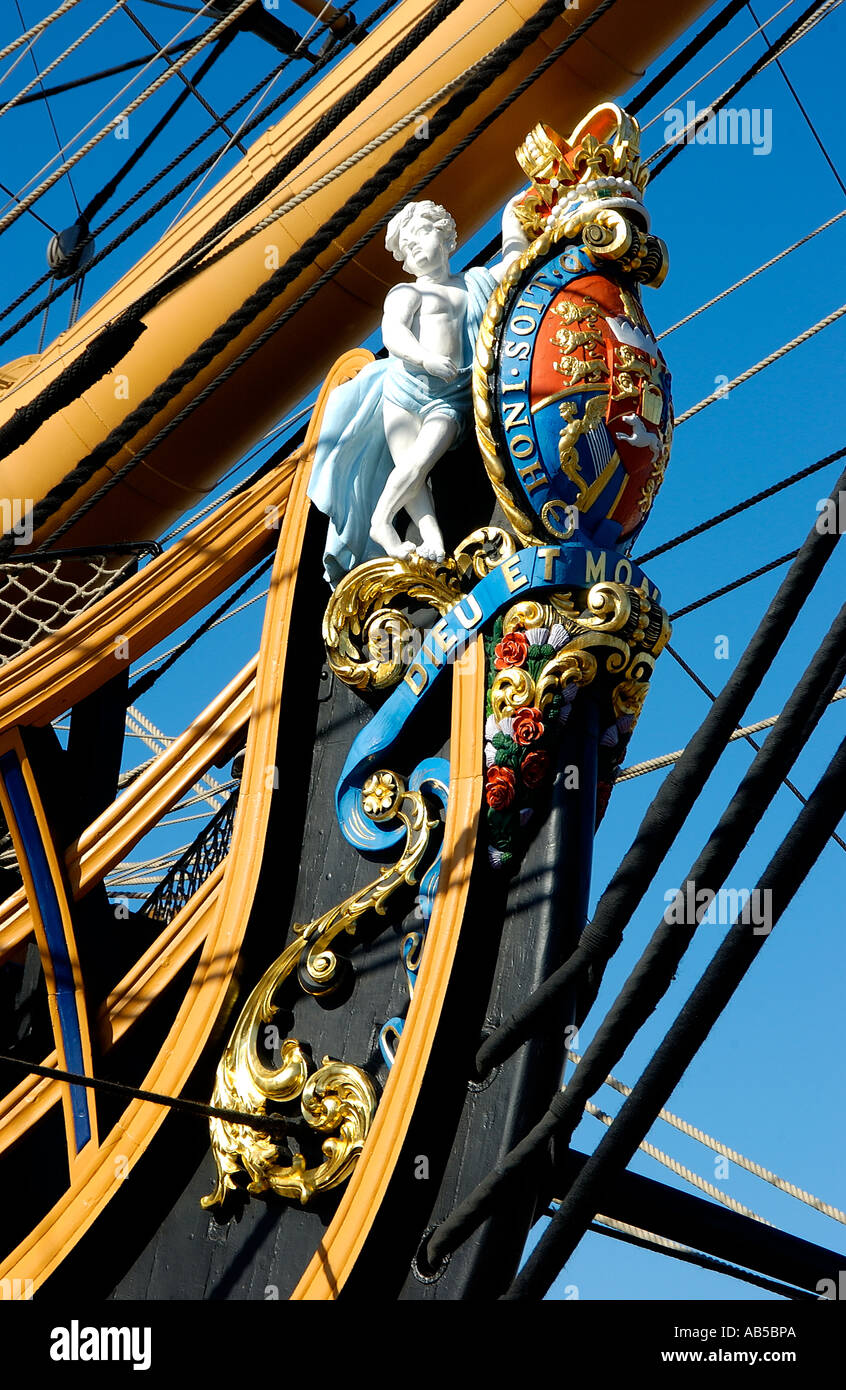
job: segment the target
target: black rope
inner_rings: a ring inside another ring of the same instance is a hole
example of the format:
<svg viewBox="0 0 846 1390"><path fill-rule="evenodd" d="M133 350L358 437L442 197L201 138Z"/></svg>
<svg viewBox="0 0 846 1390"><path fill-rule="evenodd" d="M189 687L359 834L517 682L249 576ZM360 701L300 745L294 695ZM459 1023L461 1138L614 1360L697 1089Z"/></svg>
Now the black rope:
<svg viewBox="0 0 846 1390"><path fill-rule="evenodd" d="M779 54L794 34L821 6L824 0L814 0L774 43L766 42L766 50L716 101L699 111L690 127L685 130L684 142L676 143L668 150L651 171L651 178L657 177L692 139L698 129L706 124L750 81L775 57ZM657 151L646 163L650 164L661 152Z"/></svg>
<svg viewBox="0 0 846 1390"><path fill-rule="evenodd" d="M324 67L335 60L343 48L365 29L376 22L395 4L396 0L383 1L356 29L345 35L279 95L241 128L240 135L245 137L261 125ZM88 262L87 270L94 268L219 160L224 151L214 151ZM202 132L91 233L95 238L120 218L218 129L215 123ZM221 119L227 121L263 89L272 85L278 77L299 55L287 55L281 63L224 113ZM31 321L44 307L69 289L74 277L69 277L0 336L0 347ZM50 278L49 271L0 312L0 320L4 319ZM355 0L349 0L338 12L345 15Z"/></svg>
<svg viewBox="0 0 846 1390"><path fill-rule="evenodd" d="M647 948L596 1033L565 1090L556 1094L542 1119L453 1212L428 1240L425 1259L433 1265L457 1248L503 1199L513 1183L526 1181L527 1166L536 1167L543 1159L551 1138L566 1144L582 1116L585 1101L596 1091L666 990L709 904L704 904L694 923L661 920ZM844 606L786 705L770 737L763 744L716 827L684 881L714 891L724 882L793 763L823 714L846 669L846 610ZM663 836L653 863L648 865L650 881L690 807L685 801L680 816L673 804L665 805L663 823L655 810L662 798L659 792L641 825L638 835L601 899L591 927L597 940L596 924L613 890L633 888L637 901L620 908L620 918L602 931L604 961L617 949L624 928L646 890L634 876L653 847L643 829L658 822ZM571 989L577 984L572 967L582 947L484 1042L476 1057L479 1076L510 1055L522 1042L558 1021L549 1004L561 1006L562 981ZM598 969L581 1001L576 1021L583 1021L598 991L602 973ZM699 744L721 696L687 748ZM761 631L760 626L738 667L740 672ZM690 765L694 777L698 769L695 753ZM761 679L774 655L773 651L760 673Z"/></svg>
<svg viewBox="0 0 846 1390"><path fill-rule="evenodd" d="M28 94L14 103L17 108L36 101L49 98L91 83L150 64L150 56L146 55L63 83ZM172 57L178 56L194 45L197 39L190 39L174 45L168 49L168 55Z"/></svg>
<svg viewBox="0 0 846 1390"><path fill-rule="evenodd" d="M813 588L838 541L839 535L820 532L814 525L730 677L648 808L634 841L599 900L592 922L588 925L574 954L488 1039L478 1053L477 1064L481 1075L512 1052L535 1031L590 969L600 970L619 946L625 924L631 919L659 866L700 793ZM833 488L833 499L846 485L846 470Z"/></svg>
<svg viewBox="0 0 846 1390"><path fill-rule="evenodd" d="M710 903L698 902L693 920L665 911L650 940L601 1023L564 1090L555 1095L545 1115L501 1166L508 1178L488 1186L485 1207L503 1200L507 1182L525 1181L527 1164L542 1159L551 1140L566 1147L581 1119L586 1102L600 1088L637 1033L664 997ZM846 670L846 605L843 606L789 699L773 731L756 755L720 820L691 867L679 891L686 906L688 889L695 895L704 888L716 896L758 826L788 772L815 729ZM591 1008L596 991L580 1001L577 1022L581 1023Z"/></svg>
<svg viewBox="0 0 846 1390"><path fill-rule="evenodd" d="M400 174L420 157L420 142L413 136L288 260L131 414L32 509L32 524L37 529L202 370L230 342L234 339L348 227L353 223ZM57 530L54 541L145 457L267 341L327 281L333 278L392 216L393 208L284 312L226 368L196 396ZM434 140L454 122L495 77L505 71L566 6L566 0L551 0L483 62L465 88L455 94L430 120L430 138ZM410 191L405 193L401 201L413 196L445 168L611 7L617 0L605 0L520 83Z"/></svg>
<svg viewBox="0 0 846 1390"><path fill-rule="evenodd" d="M183 87L168 108L116 172L88 203L82 214L84 221L89 224L152 145L192 94L190 87ZM235 36L231 30L225 33L211 48L192 79L196 85L225 53Z"/></svg>
<svg viewBox="0 0 846 1390"><path fill-rule="evenodd" d="M294 1128L289 1121L270 1115L262 1116L210 1105L202 1102L145 1090L122 1083L65 1071L57 1068L44 1066L6 1054L0 1054L0 1064L15 1067L24 1072L106 1093L121 1095L132 1099L152 1102L170 1109L192 1114L207 1120L215 1118L243 1125L281 1137Z"/></svg>
<svg viewBox="0 0 846 1390"><path fill-rule="evenodd" d="M151 44L156 58L163 58L171 70L175 73L187 94L192 95L212 118L217 128L231 140L236 139L225 123L198 88L196 84L202 74L198 71L196 77L190 77L184 68L175 67L168 52L161 46L152 33L146 26L133 12L125 0L123 8L125 15ZM246 16L243 16L224 32L216 42L215 46L222 43L226 49L241 30ZM294 49L298 37L292 30L288 30ZM247 152L243 145L237 142L242 154L246 156ZM304 48L304 56L310 56Z"/></svg>
<svg viewBox="0 0 846 1390"><path fill-rule="evenodd" d="M681 609L670 614L670 620L674 621L702 607L763 575L795 558L798 554L799 550L794 550L719 588Z"/></svg>
<svg viewBox="0 0 846 1390"><path fill-rule="evenodd" d="M817 472L846 455L846 448L842 448L812 464L698 525L693 527L670 540L635 558L635 563L641 566L649 561L728 520L798 482Z"/></svg>
<svg viewBox="0 0 846 1390"><path fill-rule="evenodd" d="M631 115L637 115L649 101L699 53L745 6L747 0L732 0L713 17L694 38L649 81L627 104L626 109Z"/></svg>
<svg viewBox="0 0 846 1390"><path fill-rule="evenodd" d="M150 670L133 683L127 692L126 701L127 705L133 705L192 647L273 564L274 556L270 555L264 559L252 573L234 590L229 593L223 603L215 610L157 667Z"/></svg>
<svg viewBox="0 0 846 1390"><path fill-rule="evenodd" d="M728 933L595 1151L581 1171L538 1245L506 1294L507 1301L540 1297L571 1255L596 1211L602 1188L629 1163L657 1117L737 989L770 933L756 935L739 917ZM775 927L818 858L830 834L846 811L846 737L802 810L770 860L753 891L758 895L771 894L772 908L771 928Z"/></svg>
<svg viewBox="0 0 846 1390"><path fill-rule="evenodd" d="M776 65L819 149L827 163L839 186L842 193L846 196L846 186L841 176L803 103L800 98L783 65L780 58L776 58ZM746 6L752 18L763 34L766 25L761 26L750 3L746 0Z"/></svg>
<svg viewBox="0 0 846 1390"><path fill-rule="evenodd" d="M668 643L666 649L668 653L712 702L717 698L715 694L675 649ZM804 795L789 778L783 777L783 784L803 805L807 803L807 799ZM761 746L750 733L744 732L743 737L756 753L760 750ZM833 833L831 839L846 853L846 842L837 833Z"/></svg>

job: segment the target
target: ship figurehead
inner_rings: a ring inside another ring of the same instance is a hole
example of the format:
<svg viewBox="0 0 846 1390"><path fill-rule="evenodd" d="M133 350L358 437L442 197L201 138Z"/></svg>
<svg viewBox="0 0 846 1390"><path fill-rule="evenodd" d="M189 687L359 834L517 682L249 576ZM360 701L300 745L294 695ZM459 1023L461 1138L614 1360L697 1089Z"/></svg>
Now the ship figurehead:
<svg viewBox="0 0 846 1390"><path fill-rule="evenodd" d="M474 378L475 428L487 471L506 518L525 545L567 541L605 546L626 555L645 522L666 470L673 428L670 374L642 307L641 286L660 286L668 269L667 247L651 233L642 195L649 173L640 163L638 123L612 103L592 110L566 140L545 124L534 127L516 153L532 184L514 209L531 245L512 265L490 300L478 337Z"/></svg>
<svg viewBox="0 0 846 1390"><path fill-rule="evenodd" d="M333 591L322 622L328 666L340 682L373 698L377 709L352 742L334 792L338 825L348 844L383 861L374 880L304 926L265 973L245 1005L218 1070L211 1135L219 1182L204 1204L217 1207L247 1174L251 1192L273 1191L304 1204L348 1179L363 1148L378 1100L367 1069L327 1057L313 1076L298 1040L287 1039L281 1067L269 1068L260 1042L284 989L329 1000L346 977L343 957L332 948L339 934L354 935L365 912L382 912L401 885L419 882L418 913L400 951L411 997L436 912L447 824L470 872L479 826L493 871L517 871L547 810L553 782L573 791L567 842L553 850L555 881L572 884L573 921L586 918L592 839L670 629L658 592L628 553L662 481L673 431L669 373L641 306L640 286L661 284L667 265L666 247L648 231L636 122L609 104L590 113L567 140L539 125L516 152L531 186L504 209L502 259L455 276L448 265L456 231L447 210L431 202L409 204L389 223L387 243L414 281L388 291L383 315L384 360L359 351L339 360L316 437L308 496L329 519L323 569ZM505 522L488 525L490 497L478 499L477 529L448 554L428 486L428 473L464 435L470 418ZM239 1112L263 1117L281 1100L301 1103L304 1121L317 1132L339 1130L323 1142L323 1161L308 1168L302 1155L283 1165L273 1137L238 1123ZM438 724L433 692L464 652L463 682L477 681L446 757L423 752L417 711L425 704ZM452 801L456 787L476 785L476 749L484 759L484 809ZM390 1068L406 1022L394 1015L379 1030L379 1048ZM393 522L404 511L414 525L404 540ZM484 675L484 741L477 737ZM449 821L453 804L462 805L465 823ZM441 923L433 934L443 943L450 931Z"/></svg>

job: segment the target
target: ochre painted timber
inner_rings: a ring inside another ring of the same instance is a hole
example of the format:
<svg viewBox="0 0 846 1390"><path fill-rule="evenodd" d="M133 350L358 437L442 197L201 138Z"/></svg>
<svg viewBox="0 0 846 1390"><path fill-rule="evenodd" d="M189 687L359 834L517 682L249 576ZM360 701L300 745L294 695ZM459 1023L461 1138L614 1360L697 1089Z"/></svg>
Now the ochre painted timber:
<svg viewBox="0 0 846 1390"><path fill-rule="evenodd" d="M319 381L342 346L362 340L377 326L386 289L400 273L378 234L284 326L62 539L68 545L152 537L207 492L219 476ZM126 417L350 197L415 130L410 127L163 300L145 318L146 330L114 370L41 426L31 439L0 463L0 496L39 500ZM566 132L598 102L619 97L707 5L707 0L618 0L610 11L426 187L426 193L453 211L462 243L521 185L513 150L540 119ZM260 136L242 159L98 302L41 354L2 368L0 378L10 383L0 395L0 425L50 383L100 329L168 272L190 247L310 130L316 121L430 9L432 0L403 0L369 35L330 70L285 118ZM226 235L229 242L358 151L509 37L539 8L542 0L464 0L269 198ZM75 495L35 539L44 539L115 471L122 466L374 225L375 221L455 148L536 65L595 9L600 0L582 0L553 23L498 80L489 83L444 135L420 140L416 161L229 346Z"/></svg>
<svg viewBox="0 0 846 1390"><path fill-rule="evenodd" d="M247 722L253 706L257 658L253 658L177 739L173 741L65 851L65 869L75 900L81 897L108 874L198 780ZM20 888L0 906L0 960L31 933L32 921L25 894Z"/></svg>
<svg viewBox="0 0 846 1390"><path fill-rule="evenodd" d="M196 969L168 1034L140 1088L176 1096L182 1090L207 1043L231 983L260 872L275 780L267 776L268 767L275 765L277 730L296 581L309 507L306 492L319 425L329 391L362 367L370 354L352 351L341 358L325 383L315 408L286 511L270 580L242 778L230 849L214 904L213 917ZM151 1102L132 1100L115 1126L91 1155L84 1153L67 1192L0 1266L0 1279L29 1279L36 1290L60 1264L117 1191L166 1118L166 1108Z"/></svg>
<svg viewBox="0 0 846 1390"><path fill-rule="evenodd" d="M267 519L282 516L302 453L298 450L250 488L228 500L129 580L0 668L0 731L19 724L47 724L114 675L116 647L123 642L132 662L138 659L241 577L271 548L274 532Z"/></svg>
<svg viewBox="0 0 846 1390"><path fill-rule="evenodd" d="M464 916L477 838L482 790L483 712L485 681L482 643L478 637L455 665L452 706L450 791L445 824L441 874L421 967L394 1062L371 1129L358 1162L327 1232L291 1298L295 1300L335 1300L348 1278L377 1213L399 1157L425 1073L447 989Z"/></svg>
<svg viewBox="0 0 846 1390"><path fill-rule="evenodd" d="M186 904L111 992L99 1010L94 1023L99 1052L106 1052L120 1040L158 997L201 945L211 926L224 870L222 863L209 876ZM65 1084L30 1073L0 1100L0 1154L11 1148L61 1097ZM62 1065L55 1049L40 1064L47 1069Z"/></svg>

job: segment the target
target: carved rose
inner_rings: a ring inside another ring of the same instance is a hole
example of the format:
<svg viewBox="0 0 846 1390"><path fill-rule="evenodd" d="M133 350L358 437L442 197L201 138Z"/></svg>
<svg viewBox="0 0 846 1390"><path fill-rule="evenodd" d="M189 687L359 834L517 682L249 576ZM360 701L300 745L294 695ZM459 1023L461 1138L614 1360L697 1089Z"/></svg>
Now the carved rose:
<svg viewBox="0 0 846 1390"><path fill-rule="evenodd" d="M549 753L545 750L535 750L527 753L523 758L521 764L521 770L524 782L528 788L535 788L541 783L547 773L549 765Z"/></svg>
<svg viewBox="0 0 846 1390"><path fill-rule="evenodd" d="M513 771L509 768L498 766L492 766L487 773L486 797L488 806L495 810L504 810L513 802L515 791L515 776Z"/></svg>
<svg viewBox="0 0 846 1390"><path fill-rule="evenodd" d="M524 707L516 711L512 717L512 734L518 745L529 745L541 737L544 731L544 725L540 710L535 707Z"/></svg>
<svg viewBox="0 0 846 1390"><path fill-rule="evenodd" d="M512 667L522 667L525 662L530 645L527 637L521 632L513 632L503 637L494 650L495 657L494 666L498 671Z"/></svg>

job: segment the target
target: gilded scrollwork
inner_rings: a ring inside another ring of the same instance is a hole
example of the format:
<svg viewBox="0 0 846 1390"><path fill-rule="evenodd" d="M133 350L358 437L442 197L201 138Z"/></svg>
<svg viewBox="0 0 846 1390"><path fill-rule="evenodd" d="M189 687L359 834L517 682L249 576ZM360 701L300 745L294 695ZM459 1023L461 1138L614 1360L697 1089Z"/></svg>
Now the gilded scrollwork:
<svg viewBox="0 0 846 1390"><path fill-rule="evenodd" d="M376 1107L376 1089L366 1072L352 1064L325 1058L321 1067L309 1077L306 1055L296 1038L281 1043L278 1065L267 1065L261 1043L263 1028L271 1023L277 1011L276 996L283 983L296 973L300 986L308 993L325 996L337 986L340 975L338 958L330 946L342 931L354 936L360 918L369 911L384 912L388 898L403 884L414 882L437 821L421 791L408 791L401 778L389 770L378 770L365 782L361 797L363 813L379 824L396 818L405 826L406 840L397 863L382 868L375 879L312 922L293 926L293 940L264 974L245 1003L219 1065L212 1101L214 1106L260 1117L269 1115L269 1107L300 1100L301 1114L311 1129L330 1135L322 1142L323 1162L309 1169L302 1154L294 1154L290 1164L279 1163L279 1142L259 1128L216 1117L210 1121L211 1144L218 1175L214 1192L202 1200L205 1207L218 1206L244 1173L250 1178L247 1190L254 1193L270 1190L303 1203L344 1181L350 1174L367 1135Z"/></svg>
<svg viewBox="0 0 846 1390"><path fill-rule="evenodd" d="M434 564L417 556L401 559L385 556L366 562L346 574L332 594L323 619L323 637L331 670L345 683L357 689L387 690L400 679L404 668L403 651L413 639L412 625L405 613L391 605L399 597L429 605L444 615L462 596L455 563Z"/></svg>
<svg viewBox="0 0 846 1390"><path fill-rule="evenodd" d="M462 541L453 555L437 565L416 555L405 558L380 557L352 569L339 583L328 603L323 622L323 636L330 668L345 684L360 690L384 691L394 686L415 657L420 635L404 611L394 605L398 599L433 607L442 617L462 598L464 583L482 578L517 551L513 537L499 527L490 526L478 529Z"/></svg>

